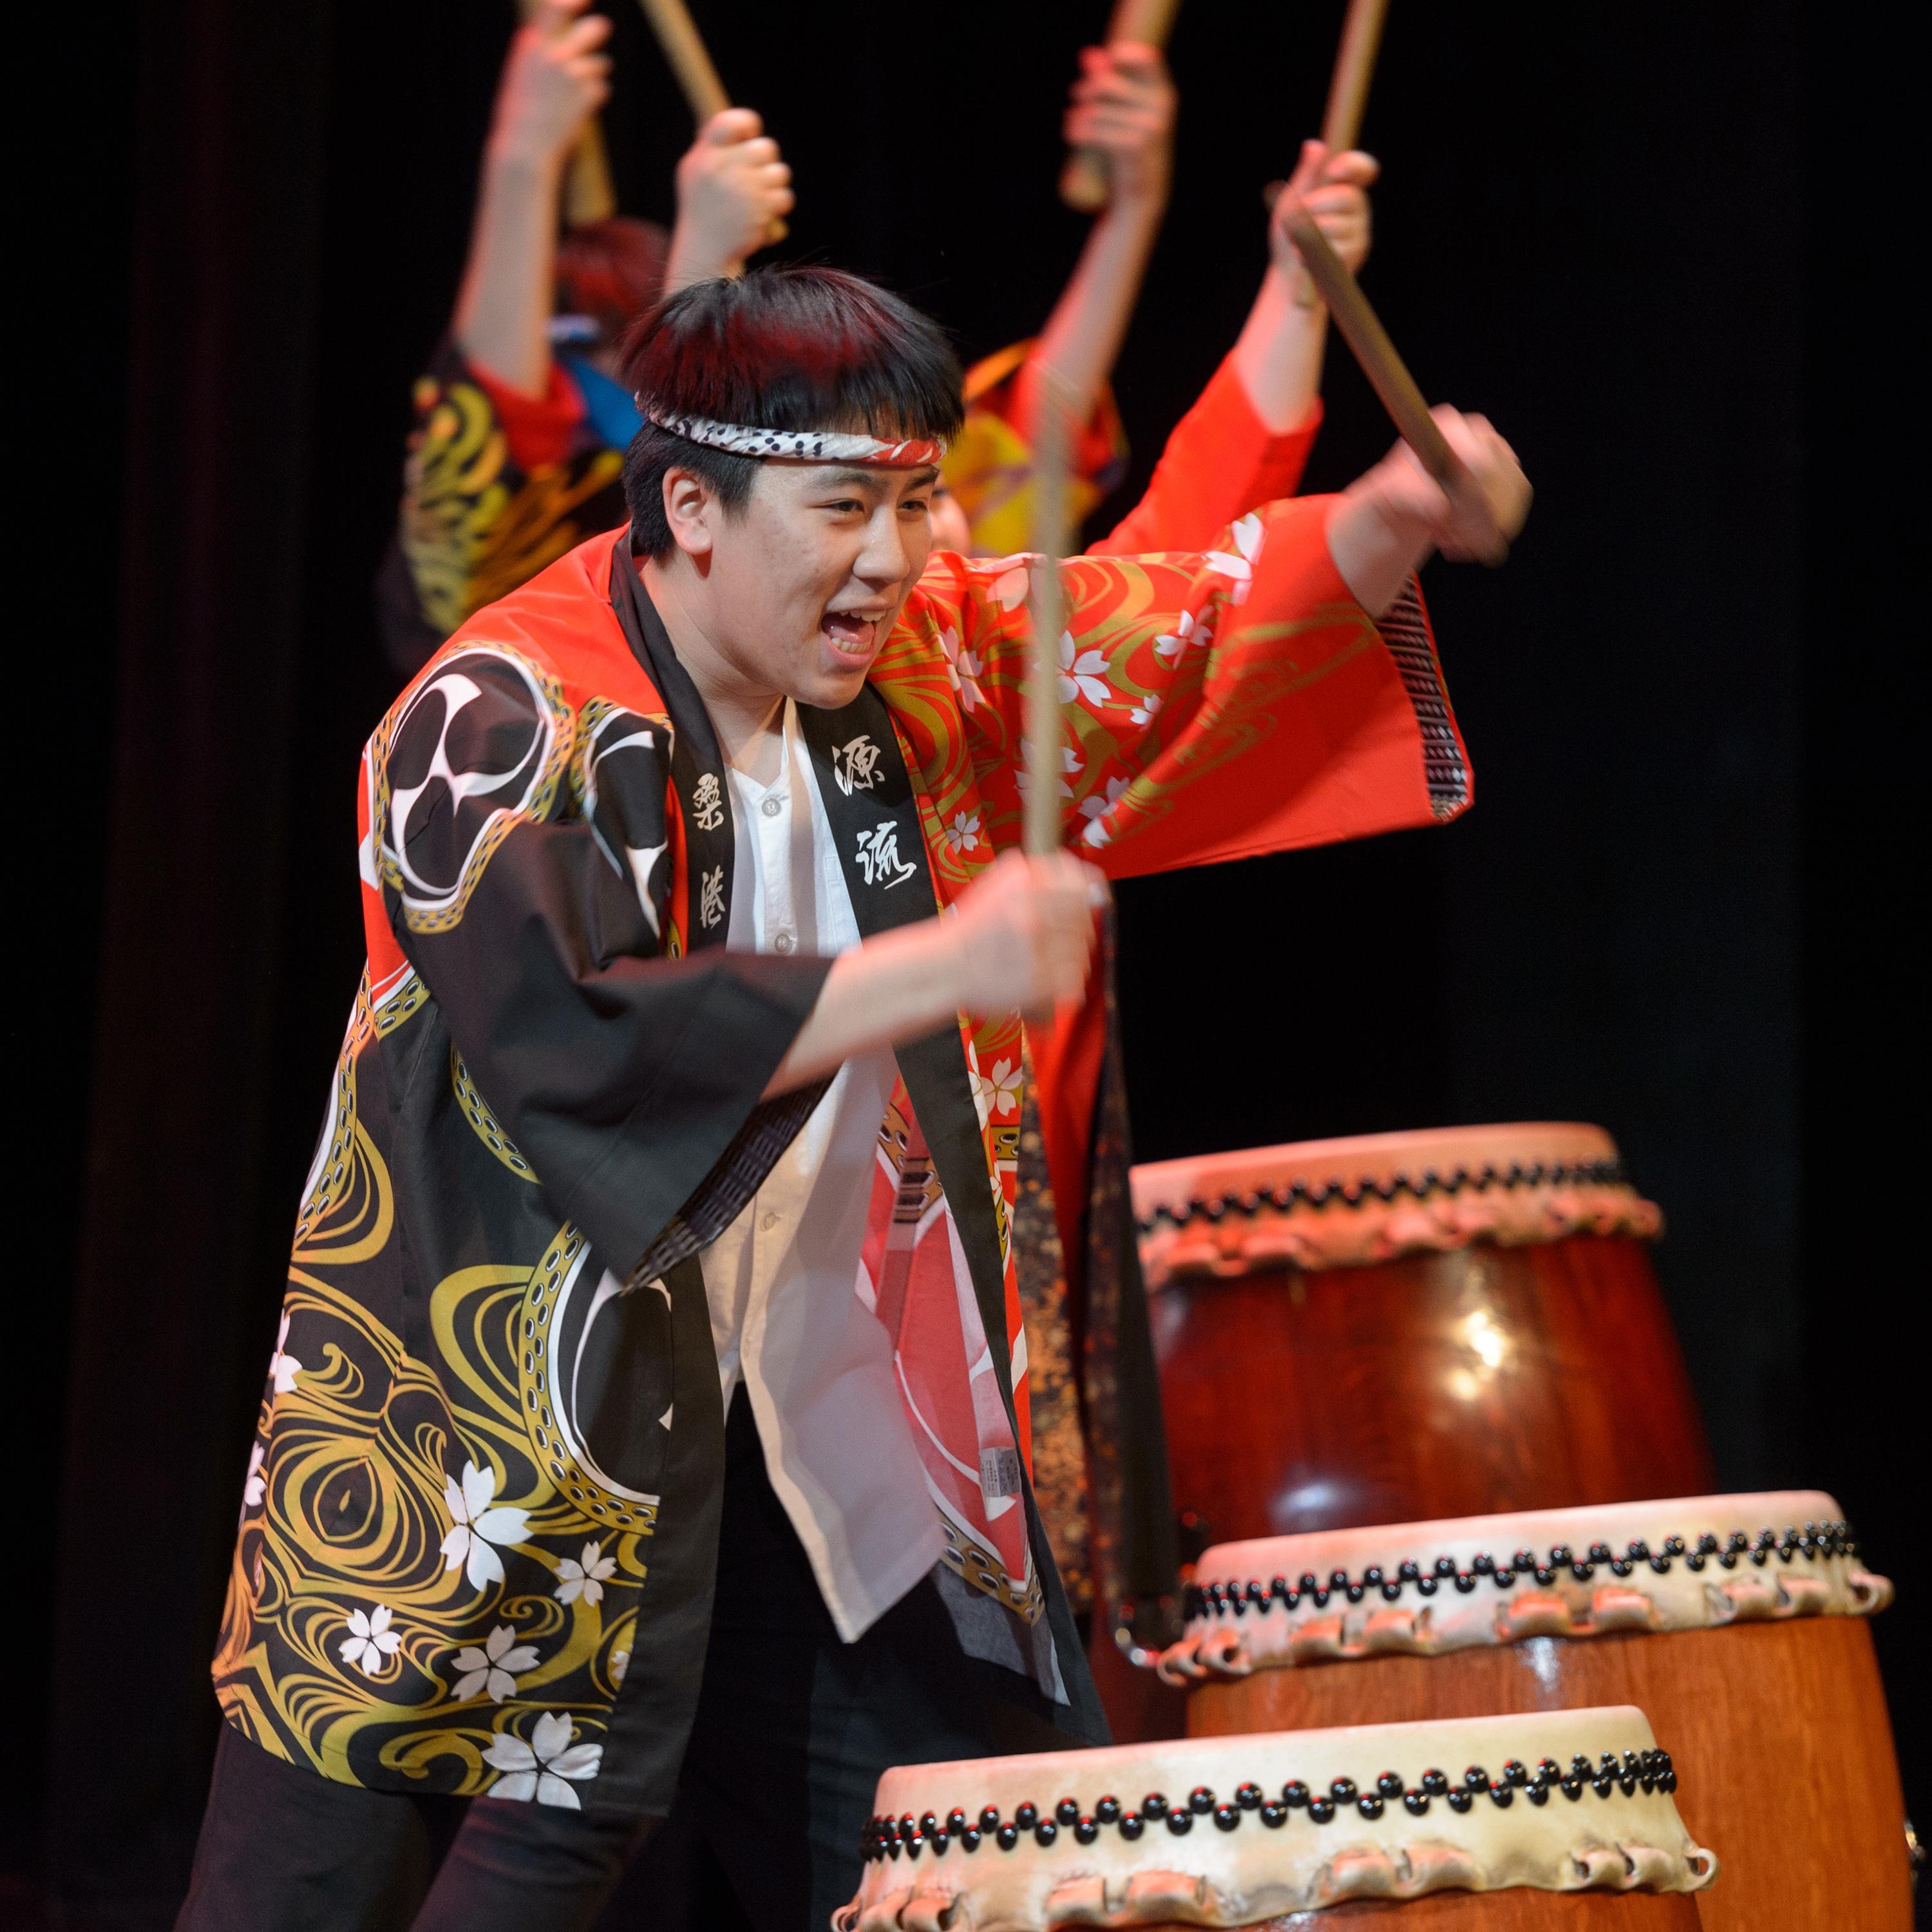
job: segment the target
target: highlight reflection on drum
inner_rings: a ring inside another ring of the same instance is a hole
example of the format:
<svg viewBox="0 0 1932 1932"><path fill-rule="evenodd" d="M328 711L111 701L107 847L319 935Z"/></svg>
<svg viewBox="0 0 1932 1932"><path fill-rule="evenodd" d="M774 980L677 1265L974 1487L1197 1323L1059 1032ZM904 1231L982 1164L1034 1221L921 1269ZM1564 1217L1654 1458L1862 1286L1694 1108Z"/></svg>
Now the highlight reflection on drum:
<svg viewBox="0 0 1932 1932"><path fill-rule="evenodd" d="M1132 1185L1167 1415L1176 1507L1198 1517L1209 1540L1692 1492L1711 1486L1708 1455L1682 1360L1646 1252L1661 1217L1628 1184L1610 1136L1593 1126L1546 1124L1374 1136L1167 1162L1136 1168Z"/></svg>
<svg viewBox="0 0 1932 1932"><path fill-rule="evenodd" d="M1363 1528L1228 1544L1204 1553L1188 1594L1186 1634L1161 1660L1169 1681L1190 1683L1190 1732L1216 1736L1496 1712L1529 1712L1625 1701L1640 1706L1670 1742L1691 1821L1724 1857L1725 1880L1700 1906L1713 1932L1773 1926L1857 1926L1862 1932L1906 1932L1912 1910L1900 1783L1865 1618L1891 1600L1891 1585L1866 1569L1834 1500L1818 1491L1685 1498Z"/></svg>
<svg viewBox="0 0 1932 1932"><path fill-rule="evenodd" d="M1068 1925L1262 1927L1362 1900L1382 1910L1444 1892L1504 1894L1510 1916L1485 1909L1484 1924L1556 1928L1595 1924L1567 1909L1579 1893L1650 1894L1648 1914L1603 1917L1605 1927L1696 1926L1690 1899L1716 1875L1717 1858L1687 1832L1674 1798L1678 1775L1641 1710L1621 1708L1173 1742L898 1768L880 1780L859 1895L833 1922L841 1932L958 1926L985 1932L1043 1932ZM1390 1930L1438 1922L1419 1910Z"/></svg>

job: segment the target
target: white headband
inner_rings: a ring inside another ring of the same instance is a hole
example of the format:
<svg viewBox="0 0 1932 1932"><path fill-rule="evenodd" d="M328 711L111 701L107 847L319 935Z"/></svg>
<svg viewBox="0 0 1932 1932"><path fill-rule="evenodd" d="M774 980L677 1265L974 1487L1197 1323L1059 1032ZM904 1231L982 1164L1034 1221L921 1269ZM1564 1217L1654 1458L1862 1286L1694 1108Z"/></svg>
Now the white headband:
<svg viewBox="0 0 1932 1932"><path fill-rule="evenodd" d="M909 467L938 464L946 452L946 442L939 438L887 442L862 434L815 430L782 430L732 424L700 418L660 414L645 410L646 418L658 427L682 438L735 454L754 458Z"/></svg>

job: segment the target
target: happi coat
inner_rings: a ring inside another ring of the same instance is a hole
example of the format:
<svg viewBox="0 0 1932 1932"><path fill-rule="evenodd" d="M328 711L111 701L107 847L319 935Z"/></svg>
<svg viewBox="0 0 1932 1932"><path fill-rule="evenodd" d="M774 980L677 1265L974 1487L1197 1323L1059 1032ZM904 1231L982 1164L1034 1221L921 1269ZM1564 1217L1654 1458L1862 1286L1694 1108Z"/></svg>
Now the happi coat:
<svg viewBox="0 0 1932 1932"><path fill-rule="evenodd" d="M661 1813L669 1806L700 1680L710 1606L724 1454L721 1394L698 1254L748 1201L823 1090L759 1099L814 1003L829 962L728 951L733 848L730 794L715 736L616 532L593 538L461 627L402 694L365 748L358 810L368 958L298 1217L286 1301L250 1458L214 1679L227 1720L277 1756L363 1786ZM1324 498L1266 506L1204 552L1067 562L1060 686L1067 739L1058 783L1068 840L1118 875L1430 822L1466 801L1468 776L1414 591L1378 624L1354 604L1327 554ZM1100 1742L1106 1728L1030 1492L1029 1384L1012 1235L1023 1043L1016 1017L959 1022L898 1052L900 1083L881 1126L868 1232L854 1288L892 1337L908 1420L956 1576L1022 1630L1049 1635L1072 1736ZM932 916L1022 833L1022 706L1030 560L934 557L852 705L800 715L862 933ZM1160 1442L1158 1411L1117 1419Z"/></svg>

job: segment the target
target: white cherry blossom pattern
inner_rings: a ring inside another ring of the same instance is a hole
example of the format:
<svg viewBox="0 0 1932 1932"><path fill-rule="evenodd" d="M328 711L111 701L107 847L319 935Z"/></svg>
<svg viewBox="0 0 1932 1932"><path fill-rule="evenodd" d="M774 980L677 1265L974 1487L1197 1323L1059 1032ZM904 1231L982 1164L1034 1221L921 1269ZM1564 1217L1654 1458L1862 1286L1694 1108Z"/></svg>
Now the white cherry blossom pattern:
<svg viewBox="0 0 1932 1932"><path fill-rule="evenodd" d="M452 1666L460 1675L451 1693L457 1701L466 1701L485 1691L492 1700L499 1702L516 1693L516 1673L531 1670L538 1660L534 1647L516 1645L514 1628L504 1624L493 1629L482 1648L467 1646L457 1652Z"/></svg>
<svg viewBox="0 0 1932 1932"><path fill-rule="evenodd" d="M1080 652L1070 631L1063 633L1059 645L1058 698L1062 705L1073 704L1082 698L1096 705L1106 704L1111 694L1104 678L1110 664L1106 655L1093 649Z"/></svg>
<svg viewBox="0 0 1932 1932"><path fill-rule="evenodd" d="M1082 802L1079 810L1089 821L1082 834L1082 843L1096 848L1109 843L1111 835L1100 821L1106 813L1111 810L1127 790L1130 780L1117 778L1107 780L1106 796L1093 795Z"/></svg>
<svg viewBox="0 0 1932 1932"><path fill-rule="evenodd" d="M1207 648L1213 642L1213 618L1211 612L1198 616L1192 611L1183 610L1180 615L1173 633L1160 635L1154 640L1154 648L1156 656L1171 663L1177 662L1190 648Z"/></svg>
<svg viewBox="0 0 1932 1932"><path fill-rule="evenodd" d="M1262 547L1263 532L1259 517L1252 512L1234 522L1230 532L1234 552L1209 551L1204 560L1211 568L1231 579L1234 585L1231 601L1237 605L1244 601L1252 585L1253 569Z"/></svg>
<svg viewBox="0 0 1932 1932"><path fill-rule="evenodd" d="M1130 722L1137 725L1146 725L1160 712L1162 700L1157 692L1146 694L1130 712Z"/></svg>
<svg viewBox="0 0 1932 1932"><path fill-rule="evenodd" d="M1000 559L983 560L975 567L994 577L990 592L1004 612L1010 613L1025 604L1030 592L1030 567L1035 554L1023 553Z"/></svg>
<svg viewBox="0 0 1932 1932"><path fill-rule="evenodd" d="M571 1783L595 1778L601 1768L602 1744L571 1744L574 1726L567 1714L546 1712L537 1720L528 1742L508 1732L498 1734L482 1757L501 1774L483 1795L504 1799L536 1802L580 1810L581 1803Z"/></svg>
<svg viewBox="0 0 1932 1932"><path fill-rule="evenodd" d="M352 1612L347 1620L350 1636L339 1646L339 1654L345 1664L359 1667L368 1676L378 1675L401 1646L401 1634L391 1628L393 1613L388 1606L376 1604L367 1612L359 1608Z"/></svg>
<svg viewBox="0 0 1932 1932"><path fill-rule="evenodd" d="M984 693L978 681L985 673L984 662L971 651L962 649L957 632L949 626L940 632L940 642L946 660L949 677L954 688L959 694L963 710L970 713L984 702Z"/></svg>
<svg viewBox="0 0 1932 1932"><path fill-rule="evenodd" d="M1061 796L1071 799L1074 794L1070 777L1081 769L1082 760L1071 746L1062 746L1063 770L1065 774L1060 780L1059 788ZM1029 789L1030 775L1023 766L1015 772L1016 782L1023 797Z"/></svg>
<svg viewBox="0 0 1932 1932"><path fill-rule="evenodd" d="M244 1486L242 1514L261 1505L266 1495L266 1480L263 1472L266 1456L266 1447L258 1441L252 1445Z"/></svg>
<svg viewBox="0 0 1932 1932"><path fill-rule="evenodd" d="M970 1069L975 1101L982 1127L992 1114L1018 1113L1023 1081L1023 1068L1020 1064L1003 1058L994 1061L989 1076L980 1072L976 1064Z"/></svg>
<svg viewBox="0 0 1932 1932"><path fill-rule="evenodd" d="M627 1673L632 1656L631 1649L626 1648L612 1652L610 1659L609 1672L613 1685L621 1686Z"/></svg>
<svg viewBox="0 0 1932 1932"><path fill-rule="evenodd" d="M584 1544L580 1560L566 1558L560 1561L556 1574L560 1581L553 1593L560 1603L567 1605L581 1598L586 1604L595 1605L602 1599L604 1583L615 1574L616 1559L604 1556L600 1544L592 1540Z"/></svg>
<svg viewBox="0 0 1932 1932"><path fill-rule="evenodd" d="M529 1512L518 1507L493 1507L496 1480L494 1469L478 1469L472 1462L466 1462L460 1486L454 1478L446 1478L445 1500L453 1522L440 1545L447 1571L464 1564L471 1587L478 1589L504 1578L504 1568L494 1545L513 1545L525 1540Z"/></svg>
<svg viewBox="0 0 1932 1932"><path fill-rule="evenodd" d="M962 809L943 828L950 849L955 855L969 850L983 842L981 837L981 820L977 814L969 814Z"/></svg>
<svg viewBox="0 0 1932 1932"><path fill-rule="evenodd" d="M290 1323L290 1315L285 1309L281 1316L276 1345L269 1364L269 1374L276 1394L290 1393L295 1389L296 1375L303 1369L302 1363L286 1352Z"/></svg>

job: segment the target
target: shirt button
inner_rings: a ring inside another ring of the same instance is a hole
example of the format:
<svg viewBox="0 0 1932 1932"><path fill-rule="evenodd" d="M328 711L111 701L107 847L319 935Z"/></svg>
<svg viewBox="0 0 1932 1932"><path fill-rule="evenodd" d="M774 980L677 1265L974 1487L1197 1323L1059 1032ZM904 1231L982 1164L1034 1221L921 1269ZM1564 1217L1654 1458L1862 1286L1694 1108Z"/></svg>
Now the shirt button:
<svg viewBox="0 0 1932 1932"><path fill-rule="evenodd" d="M769 818L775 818L779 814L783 808L782 801L777 796L770 796L764 800L760 808L763 814Z"/></svg>
<svg viewBox="0 0 1932 1932"><path fill-rule="evenodd" d="M793 934L782 932L776 936L773 942L774 950L780 954L789 954L794 950L796 942Z"/></svg>
<svg viewBox="0 0 1932 1932"><path fill-rule="evenodd" d="M781 1216L775 1211L766 1211L760 1218L760 1226L762 1229L769 1231L777 1225Z"/></svg>

